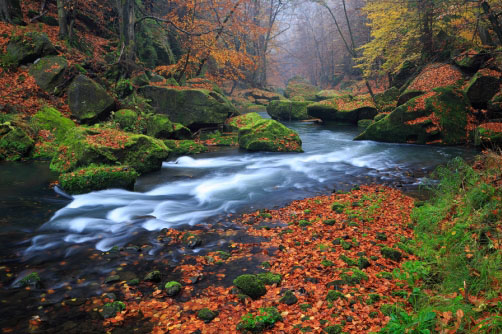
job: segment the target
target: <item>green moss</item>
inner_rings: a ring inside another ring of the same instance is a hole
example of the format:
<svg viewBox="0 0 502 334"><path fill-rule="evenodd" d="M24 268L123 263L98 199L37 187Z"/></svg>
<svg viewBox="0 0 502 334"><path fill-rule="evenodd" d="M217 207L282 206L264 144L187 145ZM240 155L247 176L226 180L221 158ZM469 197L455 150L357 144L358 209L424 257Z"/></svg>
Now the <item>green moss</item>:
<svg viewBox="0 0 502 334"><path fill-rule="evenodd" d="M323 329L323 332L327 334L342 334L343 332L343 330L342 326L338 325L333 325L335 326L329 326Z"/></svg>
<svg viewBox="0 0 502 334"><path fill-rule="evenodd" d="M333 202L331 205L331 209L337 213L342 214L346 206L345 204L338 202Z"/></svg>
<svg viewBox="0 0 502 334"><path fill-rule="evenodd" d="M28 155L33 147L34 143L28 134L19 126L17 126L10 122L5 122L7 123L0 124L0 160L14 161L19 160L24 157Z"/></svg>
<svg viewBox="0 0 502 334"><path fill-rule="evenodd" d="M352 270L351 268L352 274L349 274L345 273L341 274L341 278L346 284L351 285L360 284L363 280L367 281L368 280L368 276L362 271L358 269L353 268Z"/></svg>
<svg viewBox="0 0 502 334"><path fill-rule="evenodd" d="M147 135L157 138L164 139L174 139L178 140L187 139L191 138L191 131L186 127L181 124L171 122L169 118L165 115L155 114L156 115L151 115L147 118L146 131Z"/></svg>
<svg viewBox="0 0 502 334"><path fill-rule="evenodd" d="M373 120L369 119L362 119L357 122L358 127L364 129L368 128L373 122Z"/></svg>
<svg viewBox="0 0 502 334"><path fill-rule="evenodd" d="M284 100L277 100L269 103L267 107L267 112L273 119L278 120L283 120L287 121L296 120L305 120L310 118L307 112L307 107L311 102L299 102Z"/></svg>
<svg viewBox="0 0 502 334"><path fill-rule="evenodd" d="M340 260L341 260L347 264L349 266L355 266L357 265L357 261L354 260L342 254L341 256L340 254Z"/></svg>
<svg viewBox="0 0 502 334"><path fill-rule="evenodd" d="M99 166L91 165L91 166L78 169L72 172L61 174L59 178L59 186L69 194L80 194L100 190L114 188L122 188L132 190L138 174L133 168L126 166Z"/></svg>
<svg viewBox="0 0 502 334"><path fill-rule="evenodd" d="M126 306L123 302L119 301L115 301L112 303L106 303L100 311L101 316L105 319L111 318L115 317L117 313L125 310Z"/></svg>
<svg viewBox="0 0 502 334"><path fill-rule="evenodd" d="M241 129L249 127L251 127L255 124L263 119L259 114L255 112L250 112L252 113L247 113L243 115L234 117L231 118L226 121L225 124L227 130L233 132L237 132Z"/></svg>
<svg viewBox="0 0 502 334"><path fill-rule="evenodd" d="M146 125L146 120L138 112L128 109L122 109L113 113L113 121L118 124L118 125L122 130L135 133L144 133Z"/></svg>
<svg viewBox="0 0 502 334"><path fill-rule="evenodd" d="M17 288L29 287L36 288L40 288L41 286L41 281L40 277L37 272L32 272L21 279L13 286Z"/></svg>
<svg viewBox="0 0 502 334"><path fill-rule="evenodd" d="M325 220L324 219L323 224L330 226L334 226L336 224L336 220L332 219L327 219L329 220Z"/></svg>
<svg viewBox="0 0 502 334"><path fill-rule="evenodd" d="M170 150L159 140L143 135L132 134L112 129L102 128L93 128L77 127L68 132L65 138L59 147L57 153L52 160L51 165L51 169L58 172L69 172L79 168L94 164L117 165L115 164L127 165L133 168L139 173L145 173L157 170L161 168L162 163L169 155Z"/></svg>
<svg viewBox="0 0 502 334"><path fill-rule="evenodd" d="M249 296L254 299L257 299L266 294L266 290L264 282L255 275L248 274L244 274L236 278L232 283L241 290L245 294Z"/></svg>
<svg viewBox="0 0 502 334"><path fill-rule="evenodd" d="M335 265L332 261L325 259L324 258L321 262L321 265L325 267L330 267Z"/></svg>
<svg viewBox="0 0 502 334"><path fill-rule="evenodd" d="M61 85L64 84L65 78L64 79L65 72L68 66L66 59L56 56L52 56L50 57L45 57L41 59L36 63L31 66L29 72L34 78L38 86L48 93L59 95L62 92Z"/></svg>
<svg viewBox="0 0 502 334"><path fill-rule="evenodd" d="M288 81L287 86L285 92L285 96L291 99L295 98L300 98L309 101L313 101L316 99L316 95L319 89L311 84L305 79L301 77L294 77Z"/></svg>
<svg viewBox="0 0 502 334"><path fill-rule="evenodd" d="M218 316L218 312L217 311L213 311L207 308L203 308L197 312L197 317L207 323L211 322L212 320Z"/></svg>
<svg viewBox="0 0 502 334"><path fill-rule="evenodd" d="M43 130L49 131L54 134L55 138L58 143L62 141L66 135L68 131L74 128L75 126L74 122L68 118L64 117L59 111L54 108L46 106L36 113L31 119L31 124L34 130L38 131Z"/></svg>
<svg viewBox="0 0 502 334"><path fill-rule="evenodd" d="M263 119L253 124L251 127L240 128L239 133L239 146L244 149L252 151L292 152L303 152L301 147L302 143L300 138L297 133L278 122L273 120L267 120Z"/></svg>
<svg viewBox="0 0 502 334"><path fill-rule="evenodd" d="M267 272L265 273L261 273L257 275L256 275L258 279L260 279L265 285L280 284L282 280L282 275L273 273L271 272Z"/></svg>
<svg viewBox="0 0 502 334"><path fill-rule="evenodd" d="M215 131L208 134L202 135L201 135L200 139L204 141L206 145L211 146L238 146L238 136L234 133L229 134L227 133L224 134L219 131Z"/></svg>
<svg viewBox="0 0 502 334"><path fill-rule="evenodd" d="M279 312L275 307L269 307L265 308L260 308L256 315L249 313L243 316L237 326L237 329L244 332L259 333L265 330L273 327L275 323L282 320L282 317Z"/></svg>
<svg viewBox="0 0 502 334"><path fill-rule="evenodd" d="M397 262L401 261L402 257L402 253L399 251L395 249L387 247L385 247L381 249L381 253L384 258L390 259Z"/></svg>
<svg viewBox="0 0 502 334"><path fill-rule="evenodd" d="M292 305L296 303L297 303L298 299L297 298L292 291L289 290L284 293L284 295L280 298L279 302L288 305Z"/></svg>
<svg viewBox="0 0 502 334"><path fill-rule="evenodd" d="M399 314L403 312L406 313L406 311L396 304L392 305L388 304L384 304L380 306L380 310L383 314L387 316L391 316L393 314Z"/></svg>
<svg viewBox="0 0 502 334"><path fill-rule="evenodd" d="M333 302L339 299L346 299L346 297L339 291L333 290L329 290L327 295L326 296L326 300L330 302Z"/></svg>
<svg viewBox="0 0 502 334"><path fill-rule="evenodd" d="M382 297L378 294L369 294L369 298L366 301L367 305L372 305L380 301Z"/></svg>

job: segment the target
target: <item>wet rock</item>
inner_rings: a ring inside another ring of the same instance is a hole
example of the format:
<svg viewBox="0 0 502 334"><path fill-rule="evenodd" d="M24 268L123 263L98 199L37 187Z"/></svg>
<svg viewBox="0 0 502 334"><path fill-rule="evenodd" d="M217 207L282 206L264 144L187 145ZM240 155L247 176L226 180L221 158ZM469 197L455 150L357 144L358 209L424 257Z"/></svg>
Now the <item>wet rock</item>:
<svg viewBox="0 0 502 334"><path fill-rule="evenodd" d="M170 297L174 297L180 293L182 289L182 285L179 282L173 281L166 283L164 288L165 288L166 295L167 295Z"/></svg>
<svg viewBox="0 0 502 334"><path fill-rule="evenodd" d="M159 282L161 281L161 272L156 270L149 273L145 276L144 281Z"/></svg>
<svg viewBox="0 0 502 334"><path fill-rule="evenodd" d="M110 276L106 278L105 277L104 283L107 284L115 283L119 281L120 281L120 276L118 275L112 275Z"/></svg>
<svg viewBox="0 0 502 334"><path fill-rule="evenodd" d="M218 316L219 312L215 311L213 311L207 308L202 308L204 309L199 310L197 314L197 317L207 323L211 322L212 320Z"/></svg>
<svg viewBox="0 0 502 334"><path fill-rule="evenodd" d="M247 127L241 128L239 131L239 144L240 148L251 151L291 152L303 152L302 147L301 149L302 142L298 134L277 121L262 119Z"/></svg>
<svg viewBox="0 0 502 334"><path fill-rule="evenodd" d="M285 97L298 101L316 101L316 95L320 90L319 88L311 84L307 79L298 76L288 80L287 85L285 92Z"/></svg>
<svg viewBox="0 0 502 334"><path fill-rule="evenodd" d="M284 293L284 295L280 298L279 302L288 305L292 305L296 303L297 303L298 299L297 298L292 291L288 290Z"/></svg>
<svg viewBox="0 0 502 334"><path fill-rule="evenodd" d="M0 125L0 161L5 160L10 161L14 161L19 160L28 155L33 147L34 143L30 137L25 131L22 127L13 122L7 122Z"/></svg>
<svg viewBox="0 0 502 334"><path fill-rule="evenodd" d="M266 290L264 282L255 275L248 274L244 274L236 278L232 283L241 290L245 294L249 296L254 299L257 299L266 294Z"/></svg>
<svg viewBox="0 0 502 334"><path fill-rule="evenodd" d="M73 116L83 123L92 123L106 118L113 109L115 105L114 99L107 93L105 89L93 80L83 75L79 75L73 80L68 89L68 103Z"/></svg>
<svg viewBox="0 0 502 334"><path fill-rule="evenodd" d="M140 280L136 278L130 280L126 283L130 286L135 286L139 284L140 282Z"/></svg>
<svg viewBox="0 0 502 334"><path fill-rule="evenodd" d="M292 101L286 100L281 100L279 101L272 101L267 107L267 113L275 120L282 120L286 121L299 120L305 120L310 118L307 112L307 107L311 102Z"/></svg>
<svg viewBox="0 0 502 334"><path fill-rule="evenodd" d="M182 239L183 244L187 247L191 249L193 249L200 246L202 243L202 239L198 236L189 232L185 233Z"/></svg>
<svg viewBox="0 0 502 334"><path fill-rule="evenodd" d="M307 108L308 115L315 118L319 118L325 121L337 121L357 124L358 120L372 119L379 113L372 99L367 97L347 95L343 95L332 99L310 104Z"/></svg>
<svg viewBox="0 0 502 334"><path fill-rule="evenodd" d="M100 311L100 315L105 319L111 318L116 316L117 313L122 311L126 309L126 305L123 302L119 301L115 301L111 303L106 303Z"/></svg>
<svg viewBox="0 0 502 334"><path fill-rule="evenodd" d="M16 282L13 286L15 288L20 288L29 287L38 289L42 287L41 284L41 280L37 272L33 272L31 273L26 275Z"/></svg>

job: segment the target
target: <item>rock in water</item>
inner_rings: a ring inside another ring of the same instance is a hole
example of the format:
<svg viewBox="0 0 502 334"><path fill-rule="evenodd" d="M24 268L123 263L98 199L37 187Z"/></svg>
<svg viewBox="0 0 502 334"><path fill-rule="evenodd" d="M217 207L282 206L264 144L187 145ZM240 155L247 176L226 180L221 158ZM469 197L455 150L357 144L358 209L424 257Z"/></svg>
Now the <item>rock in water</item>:
<svg viewBox="0 0 502 334"><path fill-rule="evenodd" d="M281 100L279 101L272 101L267 107L267 112L273 119L278 120L283 120L287 121L294 120L305 120L309 118L309 116L307 113L307 107L311 102L292 101L286 100Z"/></svg>
<svg viewBox="0 0 502 334"><path fill-rule="evenodd" d="M405 104L397 108L390 114L370 125L356 140L370 140L386 142L424 144L435 144L450 145L463 144L467 142L467 121L469 102L462 92L450 87L434 89L430 92L410 100Z"/></svg>
<svg viewBox="0 0 502 334"><path fill-rule="evenodd" d="M83 75L79 75L72 82L68 89L68 102L73 116L83 123L91 123L106 118L115 105L115 101L106 91L103 87L91 79Z"/></svg>
<svg viewBox="0 0 502 334"><path fill-rule="evenodd" d="M11 122L7 122L0 125L0 161L5 160L11 161L15 161L27 156L33 147L34 143L32 139L28 135L22 128Z"/></svg>
<svg viewBox="0 0 502 334"><path fill-rule="evenodd" d="M239 132L239 146L244 149L251 151L291 152L303 152L302 147L301 148L302 142L298 134L277 121L262 119L252 124L251 126L242 128Z"/></svg>

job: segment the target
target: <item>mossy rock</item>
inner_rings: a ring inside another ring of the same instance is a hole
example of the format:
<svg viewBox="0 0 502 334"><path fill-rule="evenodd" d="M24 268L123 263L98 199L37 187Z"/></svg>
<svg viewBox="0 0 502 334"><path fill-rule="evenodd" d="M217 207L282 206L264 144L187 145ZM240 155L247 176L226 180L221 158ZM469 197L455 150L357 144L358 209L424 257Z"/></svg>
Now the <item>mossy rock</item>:
<svg viewBox="0 0 502 334"><path fill-rule="evenodd" d="M329 326L323 329L323 333L330 334L342 334L343 332L343 327L340 325L335 325L333 326Z"/></svg>
<svg viewBox="0 0 502 334"><path fill-rule="evenodd" d="M209 323L210 322L217 317L219 313L217 311L213 311L208 308L203 308L197 312L197 316L201 321L202 319L205 323Z"/></svg>
<svg viewBox="0 0 502 334"><path fill-rule="evenodd" d="M352 123L356 124L360 119L373 119L378 113L377 109L370 97L364 96L358 96L344 95L332 99L310 104L307 108L308 115L315 118L319 118L325 121L335 121Z"/></svg>
<svg viewBox="0 0 502 334"><path fill-rule="evenodd" d="M260 308L255 315L248 313L242 317L240 322L237 325L237 329L245 333L260 333L264 330L272 328L276 322L283 320L281 315L277 308L273 307L267 307L265 308Z"/></svg>
<svg viewBox="0 0 502 334"><path fill-rule="evenodd" d="M287 290L279 300L280 303L288 305L292 305L297 303L298 301L298 299L292 291L288 290Z"/></svg>
<svg viewBox="0 0 502 334"><path fill-rule="evenodd" d="M27 156L30 152L34 145L34 142L21 126L18 125L14 122L6 122L0 125L0 161L5 160L10 161L14 161L19 160Z"/></svg>
<svg viewBox="0 0 502 334"><path fill-rule="evenodd" d="M450 87L446 88L439 88L411 100L383 118L369 126L362 134L354 139L359 140L370 140L386 142L424 144L452 145L465 144L467 140L467 119L469 103L463 92Z"/></svg>
<svg viewBox="0 0 502 334"><path fill-rule="evenodd" d="M126 166L89 166L67 173L61 174L59 177L59 184L62 189L69 194L80 194L100 190L115 188L133 190L138 173L133 168Z"/></svg>
<svg viewBox="0 0 502 334"><path fill-rule="evenodd" d="M489 148L502 147L502 123L497 123L494 122L490 123L484 123L479 126L476 130L475 137L475 144L478 146L483 146Z"/></svg>
<svg viewBox="0 0 502 334"><path fill-rule="evenodd" d="M11 38L7 46L7 54L10 59L14 59L18 66L34 62L36 60L45 56L57 55L58 52L45 33L35 32L28 32L21 36L16 36Z"/></svg>
<svg viewBox="0 0 502 334"><path fill-rule="evenodd" d="M138 92L146 98L151 100L151 104L156 114L164 114L173 122L182 124L192 130L222 124L226 121L226 119L236 112L235 107L222 95L216 92L203 89L178 89L165 87L151 86L140 87Z"/></svg>
<svg viewBox="0 0 502 334"><path fill-rule="evenodd" d="M404 61L400 66L395 72L392 76L391 85L399 89L403 87L406 83L410 81L410 80L417 71L418 70L418 66L413 62L409 61Z"/></svg>
<svg viewBox="0 0 502 334"><path fill-rule="evenodd" d="M200 143L196 142L192 140L165 140L164 142L167 147L171 150L172 154L180 156L183 155L190 155L199 154L208 151L207 147Z"/></svg>
<svg viewBox="0 0 502 334"><path fill-rule="evenodd" d="M239 146L244 149L250 151L290 152L303 152L302 147L301 148L302 142L298 134L277 121L262 119L251 126L243 128L239 130Z"/></svg>
<svg viewBox="0 0 502 334"><path fill-rule="evenodd" d="M119 165L126 165L131 167L136 170L139 174L155 171L160 169L163 161L167 159L170 151L163 142L157 139L143 135L124 132L118 130L105 128L94 128L78 127L69 131L58 149L57 153L51 161L51 169L60 173L69 172L79 168L88 166L92 164Z"/></svg>
<svg viewBox="0 0 502 334"><path fill-rule="evenodd" d="M270 102L267 108L267 113L273 118L271 119L288 121L295 120L304 120L309 119L309 115L307 113L307 107L311 102L299 102L284 100Z"/></svg>
<svg viewBox="0 0 502 334"><path fill-rule="evenodd" d="M83 75L78 75L71 83L68 89L68 103L73 116L81 122L84 123L92 123L106 118L113 109L115 105L114 99L107 93L105 89L93 80Z"/></svg>
<svg viewBox="0 0 502 334"><path fill-rule="evenodd" d="M246 113L246 114L230 118L225 122L225 130L228 131L233 132L237 132L241 129L249 127L251 127L255 124L264 119L259 114L255 112L250 112L252 113Z"/></svg>
<svg viewBox="0 0 502 334"><path fill-rule="evenodd" d="M486 107L488 103L495 95L500 89L502 73L494 70L487 69L483 69L478 71L469 82L465 90L466 95L470 101L474 106Z"/></svg>
<svg viewBox="0 0 502 334"><path fill-rule="evenodd" d="M147 120L146 131L147 135L157 138L162 139L172 139L177 140L190 139L192 136L191 131L186 127L179 123L174 123L165 115L157 114L150 116Z"/></svg>
<svg viewBox="0 0 502 334"><path fill-rule="evenodd" d="M401 252L395 249L387 247L385 247L381 249L381 253L384 258L390 259L397 262L401 261L401 260L403 256Z"/></svg>
<svg viewBox="0 0 502 334"><path fill-rule="evenodd" d="M261 273L256 275L265 285L280 284L282 280L282 275L273 273L271 272L267 272L265 273Z"/></svg>
<svg viewBox="0 0 502 334"><path fill-rule="evenodd" d="M150 272L145 276L144 281L156 282L160 282L161 280L162 275L161 275L160 271L156 270L151 272Z"/></svg>
<svg viewBox="0 0 502 334"><path fill-rule="evenodd" d="M323 90L315 94L316 98L316 101L321 101L336 98L342 95L339 91L333 90Z"/></svg>
<svg viewBox="0 0 502 334"><path fill-rule="evenodd" d="M49 93L59 95L63 89L59 86L65 82L64 73L68 67L68 63L66 59L62 57L54 56L49 56L41 59L30 67L29 73L33 76L38 86L43 90Z"/></svg>
<svg viewBox="0 0 502 334"><path fill-rule="evenodd" d="M352 274L343 273L340 277L347 285L353 285L360 284L364 279L364 281L368 281L368 277L363 271L353 268L352 270L351 268Z"/></svg>
<svg viewBox="0 0 502 334"><path fill-rule="evenodd" d="M133 110L129 109L121 109L112 113L112 117L113 121L123 130L128 132L141 133L143 132L146 125L144 124L140 124L142 119L141 115L137 112ZM144 121L141 123L145 123Z"/></svg>
<svg viewBox="0 0 502 334"><path fill-rule="evenodd" d="M37 131L43 130L50 131L55 137L57 142L61 142L69 131L75 127L75 123L71 120L63 116L59 111L54 108L46 106L44 107L32 117L30 122L33 129Z"/></svg>
<svg viewBox="0 0 502 334"><path fill-rule="evenodd" d="M213 131L215 132L205 133L201 134L200 140L204 141L204 145L211 146L238 146L238 134L234 133L222 133L219 131Z"/></svg>
<svg viewBox="0 0 502 334"><path fill-rule="evenodd" d="M373 122L373 120L371 119L362 119L364 120L359 120L357 124L359 128L365 129L369 127Z"/></svg>
<svg viewBox="0 0 502 334"><path fill-rule="evenodd" d="M470 73L473 73L479 70L483 63L490 58L490 55L484 51L479 51L474 49L470 49L463 52L454 59L456 65L462 69Z"/></svg>
<svg viewBox="0 0 502 334"><path fill-rule="evenodd" d="M333 302L339 299L346 299L346 297L339 291L333 290L329 290L327 295L326 296L326 300L329 302Z"/></svg>
<svg viewBox="0 0 502 334"><path fill-rule="evenodd" d="M169 281L171 282L166 283L164 287L165 291L167 296L172 297L174 297L180 293L182 289L182 285L178 282L174 281Z"/></svg>
<svg viewBox="0 0 502 334"><path fill-rule="evenodd" d="M126 305L123 302L119 301L115 301L111 303L106 303L100 311L100 315L105 319L111 318L115 317L117 313L124 311L126 309Z"/></svg>
<svg viewBox="0 0 502 334"><path fill-rule="evenodd" d="M288 81L287 86L285 92L285 96L290 99L297 98L301 98L307 101L315 101L316 95L320 90L319 88L313 85L307 80L301 77L294 77Z"/></svg>
<svg viewBox="0 0 502 334"><path fill-rule="evenodd" d="M388 112L393 110L397 105L397 102L399 98L400 94L400 93L399 89L395 87L391 87L391 88L382 93L376 94L375 93L375 98L376 104L379 110L384 112Z"/></svg>
<svg viewBox="0 0 502 334"><path fill-rule="evenodd" d="M236 278L232 283L238 288L245 294L249 296L253 299L257 299L266 294L265 283L255 275L248 274L244 274Z"/></svg>
<svg viewBox="0 0 502 334"><path fill-rule="evenodd" d="M18 280L13 286L15 288L23 288L27 287L34 288L38 289L42 287L41 284L41 280L39 275L37 272L33 272Z"/></svg>

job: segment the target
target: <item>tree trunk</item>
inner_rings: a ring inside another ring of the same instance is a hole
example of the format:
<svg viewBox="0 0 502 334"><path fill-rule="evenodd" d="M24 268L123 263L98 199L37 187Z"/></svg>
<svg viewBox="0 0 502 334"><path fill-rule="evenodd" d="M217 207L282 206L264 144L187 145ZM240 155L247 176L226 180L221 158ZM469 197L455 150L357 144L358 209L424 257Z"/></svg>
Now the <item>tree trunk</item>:
<svg viewBox="0 0 502 334"><path fill-rule="evenodd" d="M135 59L135 18L135 0L121 0L120 17L120 32L121 40L124 52L123 51L122 59L128 62L133 62Z"/></svg>
<svg viewBox="0 0 502 334"><path fill-rule="evenodd" d="M485 14L487 15L490 22L492 26L492 28L496 33L500 43L502 44L502 28L498 20L497 15L493 13L489 4L485 1L483 1L482 6L483 9Z"/></svg>
<svg viewBox="0 0 502 334"><path fill-rule="evenodd" d="M2 21L13 24L22 24L22 14L20 5L19 0L0 0L0 21Z"/></svg>
<svg viewBox="0 0 502 334"><path fill-rule="evenodd" d="M65 40L69 38L69 25L68 21L67 8L65 8L66 2L65 4L65 0L57 0L58 19L59 27L59 37L61 40Z"/></svg>

